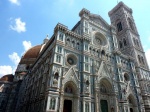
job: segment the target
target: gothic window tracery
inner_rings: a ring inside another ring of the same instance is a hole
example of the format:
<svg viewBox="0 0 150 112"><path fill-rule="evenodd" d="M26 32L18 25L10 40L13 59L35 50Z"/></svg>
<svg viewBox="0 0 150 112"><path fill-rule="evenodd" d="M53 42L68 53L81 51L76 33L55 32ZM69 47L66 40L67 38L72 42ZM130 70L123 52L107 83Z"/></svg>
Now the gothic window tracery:
<svg viewBox="0 0 150 112"><path fill-rule="evenodd" d="M61 57L62 56L58 55L56 57L56 62L60 63L61 61Z"/></svg>
<svg viewBox="0 0 150 112"><path fill-rule="evenodd" d="M117 25L118 32L122 31L122 23L120 22L118 22Z"/></svg>

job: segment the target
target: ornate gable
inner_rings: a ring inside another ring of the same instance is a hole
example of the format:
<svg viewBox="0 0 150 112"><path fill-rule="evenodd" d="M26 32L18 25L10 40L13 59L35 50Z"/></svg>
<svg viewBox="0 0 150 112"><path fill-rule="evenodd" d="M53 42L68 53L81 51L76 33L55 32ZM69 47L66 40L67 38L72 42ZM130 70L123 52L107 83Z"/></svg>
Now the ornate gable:
<svg viewBox="0 0 150 112"><path fill-rule="evenodd" d="M102 61L97 74L98 74L98 80L102 79L101 78L101 77L105 77L111 79L111 77L107 66L104 61Z"/></svg>
<svg viewBox="0 0 150 112"><path fill-rule="evenodd" d="M89 17L90 20L105 28L107 29L111 26L99 15L93 14L92 13Z"/></svg>
<svg viewBox="0 0 150 112"><path fill-rule="evenodd" d="M69 81L73 81L77 86L79 82L79 80L78 76L75 71L75 66L72 66L66 73L63 77L63 84L64 84Z"/></svg>

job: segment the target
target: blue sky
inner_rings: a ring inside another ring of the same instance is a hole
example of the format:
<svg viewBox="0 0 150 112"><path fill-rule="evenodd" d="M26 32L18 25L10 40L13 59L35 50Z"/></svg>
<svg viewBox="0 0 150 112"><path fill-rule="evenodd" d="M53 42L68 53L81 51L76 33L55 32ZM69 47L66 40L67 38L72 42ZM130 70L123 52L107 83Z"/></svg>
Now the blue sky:
<svg viewBox="0 0 150 112"><path fill-rule="evenodd" d="M21 57L27 49L38 44L42 44L44 38L49 34L49 39L53 33L53 30L56 24L59 22L65 25L70 29L80 20L79 16L79 11L83 8L89 9L91 13L98 14L110 24L110 20L108 14L109 11L117 4L117 0L0 0L0 52L1 50L0 57L0 76L10 73L14 73L17 65ZM150 0L121 0L128 6L133 9L133 14L135 22L137 26L145 52L147 57L150 57L150 15L149 14L150 10L149 5L150 7ZM150 66L150 58L147 60Z"/></svg>

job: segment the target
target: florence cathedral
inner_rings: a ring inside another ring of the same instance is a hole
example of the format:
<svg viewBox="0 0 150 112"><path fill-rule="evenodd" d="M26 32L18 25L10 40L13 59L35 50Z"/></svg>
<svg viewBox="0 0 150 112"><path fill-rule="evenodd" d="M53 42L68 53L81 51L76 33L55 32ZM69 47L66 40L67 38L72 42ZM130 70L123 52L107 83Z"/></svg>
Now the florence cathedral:
<svg viewBox="0 0 150 112"><path fill-rule="evenodd" d="M31 48L23 55L17 68L12 82L5 81L6 77L12 77L12 75L3 76L0 80L0 111L5 112L150 112L150 73L148 65L137 28L132 14L132 9L127 6L123 2L119 2L108 14L110 18L111 23L110 25L99 15L91 13L90 11L84 8L79 12L80 19L74 27L70 30L63 24L59 23L55 26L53 35L50 38L47 36L41 45L38 45ZM7 98L8 93L11 97ZM11 91L7 90L11 88Z"/></svg>

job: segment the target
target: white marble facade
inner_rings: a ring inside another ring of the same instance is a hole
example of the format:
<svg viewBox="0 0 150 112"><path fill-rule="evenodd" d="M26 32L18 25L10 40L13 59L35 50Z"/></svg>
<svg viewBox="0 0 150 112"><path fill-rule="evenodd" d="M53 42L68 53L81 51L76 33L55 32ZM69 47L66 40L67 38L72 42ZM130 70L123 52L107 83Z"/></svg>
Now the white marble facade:
<svg viewBox="0 0 150 112"><path fill-rule="evenodd" d="M111 22L111 26L99 15L93 14L86 9L82 9L79 14L81 18L79 22L76 24L72 30L70 30L65 26L61 24L57 24L54 30L54 34L45 46L30 71L25 77L22 84L22 88L24 88L23 92L24 96L20 96L18 101L23 103L18 103L17 110L27 111L32 112L69 112L149 112L148 109L150 109L150 90L150 86L149 82L150 78L150 74L146 59L143 50L140 39L132 14L132 10L128 7L122 2L119 2L117 6L110 11L109 14ZM148 78L144 79L146 75Z"/></svg>

